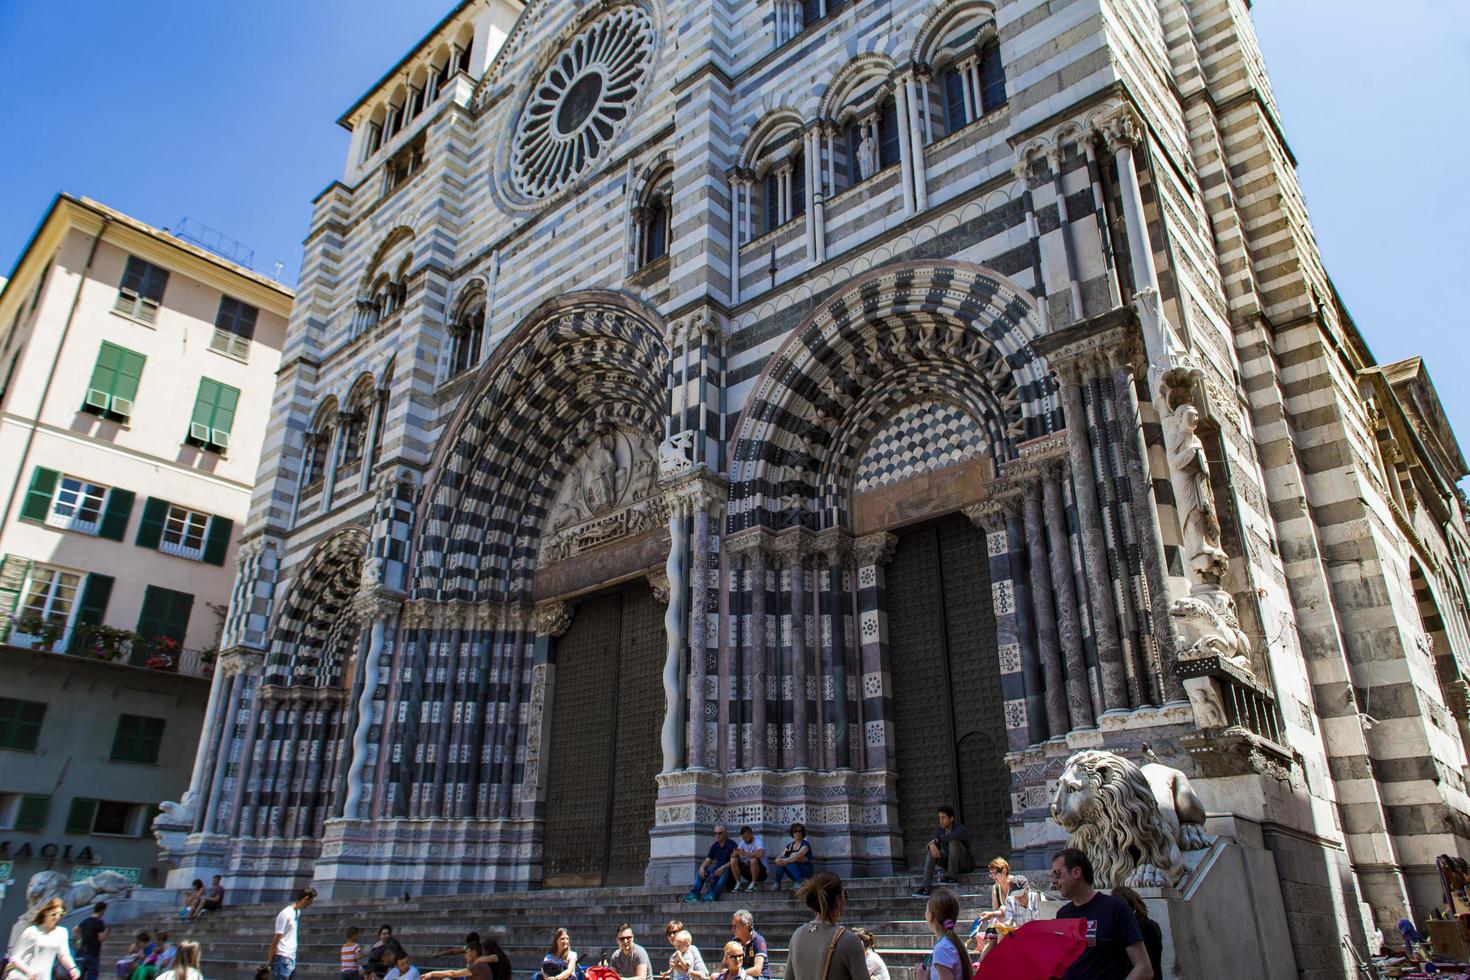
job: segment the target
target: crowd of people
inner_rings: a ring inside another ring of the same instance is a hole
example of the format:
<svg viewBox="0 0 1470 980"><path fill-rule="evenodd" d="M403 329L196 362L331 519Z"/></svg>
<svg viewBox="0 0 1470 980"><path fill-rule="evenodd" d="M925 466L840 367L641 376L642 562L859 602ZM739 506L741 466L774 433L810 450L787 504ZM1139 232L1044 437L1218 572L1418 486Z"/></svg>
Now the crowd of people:
<svg viewBox="0 0 1470 980"><path fill-rule="evenodd" d="M787 949L786 980L893 980L870 930L843 925L848 895L840 877L830 871L816 872L804 826L795 822L780 856L768 858L762 839L745 825L734 841L720 825L684 901L714 902L723 891L751 891L767 879L776 890L787 877L814 918L794 931ZM1038 917L1041 895L1001 857L989 862L988 905L970 923L967 940L960 939L961 901L951 885L974 867L966 833L950 807L942 807L915 896L925 898L925 922L936 941L911 980L967 980L1007 937ZM666 923L667 969L657 970L629 923L619 926L613 951L582 957L565 928L555 928L539 966L525 980L764 980L769 974L769 947L749 910L738 909L716 960L707 960L683 921ZM1086 948L1060 980L1148 980L1161 977L1162 934L1139 895L1129 889L1095 890L1092 864L1084 852L1069 847L1054 855L1050 890L1064 901L1055 918L1085 920ZM463 956L463 966L423 971L386 924L379 928L374 945L364 948L356 928L347 932L339 949L341 980L516 980L510 957L494 938L471 932L461 945L427 954L434 958ZM100 902L71 932L58 926L67 909L60 898L43 904L21 936L0 980L99 980L103 941L107 938L106 903ZM138 933L115 964L116 980L203 980L197 943L171 943L166 932ZM265 965L256 972L256 980L295 980L300 917L318 896L307 886L277 914ZM197 880L185 896L179 915L189 920L223 906L224 890L217 875L210 889Z"/></svg>

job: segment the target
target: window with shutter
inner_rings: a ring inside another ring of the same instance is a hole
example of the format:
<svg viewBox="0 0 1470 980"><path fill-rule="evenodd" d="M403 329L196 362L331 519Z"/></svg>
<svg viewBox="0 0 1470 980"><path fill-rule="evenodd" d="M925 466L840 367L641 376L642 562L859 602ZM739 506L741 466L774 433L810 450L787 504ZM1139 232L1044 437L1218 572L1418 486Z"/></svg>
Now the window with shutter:
<svg viewBox="0 0 1470 980"><path fill-rule="evenodd" d="M61 474L59 478L46 521L49 526L95 536L99 533L109 488L69 474Z"/></svg>
<svg viewBox="0 0 1470 980"><path fill-rule="evenodd" d="M0 562L0 642L6 641L10 635L20 598L33 563L29 559L16 555L6 555Z"/></svg>
<svg viewBox="0 0 1470 980"><path fill-rule="evenodd" d="M146 359L143 355L105 341L101 347L91 380L81 409L115 421L127 422L132 414L133 405Z"/></svg>
<svg viewBox="0 0 1470 980"><path fill-rule="evenodd" d="M68 648L69 652L77 653L92 637L94 631L89 628L102 625L114 583L114 577L90 572L85 578L77 608L73 630Z"/></svg>
<svg viewBox="0 0 1470 980"><path fill-rule="evenodd" d="M145 588L144 600L136 632L148 640L155 641L162 639L170 639L177 648L183 646L194 598L191 594L150 585Z"/></svg>
<svg viewBox="0 0 1470 980"><path fill-rule="evenodd" d="M51 796L42 794L27 794L22 797L14 827L16 831L31 832L39 832L44 830L50 806Z"/></svg>
<svg viewBox="0 0 1470 980"><path fill-rule="evenodd" d="M140 812L140 807L136 804L121 801L99 800L96 804L96 810L91 830L92 833L101 835L136 836L136 814Z"/></svg>
<svg viewBox="0 0 1470 980"><path fill-rule="evenodd" d="M150 325L156 322L157 311L161 304L169 275L167 271L131 255L127 263L124 274L114 306L115 311Z"/></svg>
<svg viewBox="0 0 1470 980"><path fill-rule="evenodd" d="M223 567L234 524L231 520L216 516L210 519L207 537L202 555L202 560L207 563Z"/></svg>
<svg viewBox="0 0 1470 980"><path fill-rule="evenodd" d="M222 297L215 324L215 328L210 345L210 349L240 360L247 360L258 315L258 308L226 296Z"/></svg>
<svg viewBox="0 0 1470 980"><path fill-rule="evenodd" d="M0 698L0 748L31 751L36 748L47 707L46 703L10 698Z"/></svg>
<svg viewBox="0 0 1470 980"><path fill-rule="evenodd" d="M204 552L209 522L209 515L184 508L177 505L170 505L166 514L160 540L157 547L159 551L179 557L195 560L201 560Z"/></svg>
<svg viewBox="0 0 1470 980"><path fill-rule="evenodd" d="M19 628L13 631L9 641L12 645L50 649L57 643L57 638L42 631L25 632L27 623L40 623L60 632L60 640L63 646L69 637L82 579L81 574L50 566L32 564L16 614Z"/></svg>
<svg viewBox="0 0 1470 980"><path fill-rule="evenodd" d="M120 716L111 755L111 760L137 763L156 764L160 753L165 723L165 719L124 714Z"/></svg>
<svg viewBox="0 0 1470 980"><path fill-rule="evenodd" d="M74 798L69 810L65 829L67 834L84 835L91 834L97 814L99 801L94 799L82 798Z"/></svg>
<svg viewBox="0 0 1470 980"><path fill-rule="evenodd" d="M207 378L202 377L186 441L191 444L222 454L228 449L230 433L240 394L239 389Z"/></svg>

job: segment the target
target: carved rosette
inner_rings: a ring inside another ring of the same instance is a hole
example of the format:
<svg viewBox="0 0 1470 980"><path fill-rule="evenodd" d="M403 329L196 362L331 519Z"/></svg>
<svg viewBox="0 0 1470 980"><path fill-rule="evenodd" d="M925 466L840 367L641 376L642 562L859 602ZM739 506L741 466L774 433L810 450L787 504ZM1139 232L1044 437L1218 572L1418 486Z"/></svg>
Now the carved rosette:
<svg viewBox="0 0 1470 980"><path fill-rule="evenodd" d="M555 638L564 634L571 624L573 616L573 608L569 603L553 600L536 604L534 612L534 631L538 636L543 635Z"/></svg>

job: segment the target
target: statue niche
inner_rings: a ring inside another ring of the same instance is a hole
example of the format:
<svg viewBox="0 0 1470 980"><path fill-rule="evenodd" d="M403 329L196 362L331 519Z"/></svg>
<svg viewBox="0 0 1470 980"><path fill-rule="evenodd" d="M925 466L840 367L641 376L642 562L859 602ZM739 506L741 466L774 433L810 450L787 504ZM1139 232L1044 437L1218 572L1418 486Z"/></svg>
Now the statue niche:
<svg viewBox="0 0 1470 980"><path fill-rule="evenodd" d="M620 427L601 430L589 438L564 476L551 505L541 539L540 563L547 564L562 561L619 539L660 526L665 515L655 493L660 461L654 441L642 433Z"/></svg>

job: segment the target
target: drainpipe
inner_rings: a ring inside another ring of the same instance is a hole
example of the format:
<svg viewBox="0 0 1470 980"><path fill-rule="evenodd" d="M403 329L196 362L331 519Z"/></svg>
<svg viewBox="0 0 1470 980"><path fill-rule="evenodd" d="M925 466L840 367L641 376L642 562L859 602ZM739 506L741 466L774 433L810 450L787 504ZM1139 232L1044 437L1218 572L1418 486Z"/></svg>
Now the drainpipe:
<svg viewBox="0 0 1470 980"><path fill-rule="evenodd" d="M21 455L17 478L0 517L0 533L7 526L20 489L25 483L24 476L28 468L29 455L44 414L44 410L55 379L60 358L74 321L79 306L81 294L88 279L101 239L113 221L106 216L102 216L102 226L94 238L63 328L55 355L52 359L37 409Z"/></svg>

